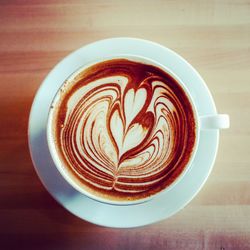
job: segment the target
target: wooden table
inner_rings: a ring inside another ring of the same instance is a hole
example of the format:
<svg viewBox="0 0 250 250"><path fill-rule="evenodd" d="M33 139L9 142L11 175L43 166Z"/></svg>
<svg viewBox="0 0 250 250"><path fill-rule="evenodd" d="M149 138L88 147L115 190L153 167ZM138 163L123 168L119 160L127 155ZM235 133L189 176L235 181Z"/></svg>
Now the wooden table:
<svg viewBox="0 0 250 250"><path fill-rule="evenodd" d="M241 0L205 1L83 1L79 0L71 1L44 0L37 1L1 0L0 5L0 157L0 248L5 249L17 247L40 249L250 249L250 117L250 1ZM92 41L115 36L125 36L138 37L156 41L178 52L193 64L205 79L215 99L219 112L231 114L231 130L222 131L218 156L211 176L198 196L183 210L169 219L150 226L134 229L114 229L99 227L78 219L55 202L42 185L35 172L30 157L27 142L27 132L28 116L33 98L41 82L53 66L70 52Z"/></svg>

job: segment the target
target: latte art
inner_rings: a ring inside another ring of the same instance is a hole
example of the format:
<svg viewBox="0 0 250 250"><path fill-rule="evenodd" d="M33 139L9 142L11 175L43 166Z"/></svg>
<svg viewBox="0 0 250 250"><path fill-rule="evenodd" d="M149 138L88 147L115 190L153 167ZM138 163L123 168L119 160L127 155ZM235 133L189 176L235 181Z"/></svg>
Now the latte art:
<svg viewBox="0 0 250 250"><path fill-rule="evenodd" d="M172 183L181 174L190 158L195 141L195 122L191 104L179 84L169 75L157 67L123 59L115 59L97 64L81 72L71 81L66 83L62 91L59 103L54 111L54 117L55 131L54 136L56 148L65 166L65 170L85 189L99 196L115 200L132 200L147 197L160 191Z"/></svg>

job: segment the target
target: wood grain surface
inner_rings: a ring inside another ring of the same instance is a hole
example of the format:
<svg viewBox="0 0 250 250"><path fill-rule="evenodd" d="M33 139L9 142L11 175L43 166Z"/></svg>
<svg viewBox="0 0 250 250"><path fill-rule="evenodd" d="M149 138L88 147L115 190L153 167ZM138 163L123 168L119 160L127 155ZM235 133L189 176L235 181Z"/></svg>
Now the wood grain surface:
<svg viewBox="0 0 250 250"><path fill-rule="evenodd" d="M40 1L30 0L22 1L0 0L0 249L156 249L250 249L250 91L250 1L243 0L201 1L114 1L46 0ZM127 36L143 38L158 42L178 52L190 62L203 76L213 95L220 113L229 113L231 117L231 129L221 132L221 137L218 155L212 174L204 187L195 199L179 213L169 219L150 226L133 229L114 229L99 227L83 221L72 215L55 202L42 185L33 168L28 149L27 140L28 117L32 101L41 82L53 66L67 54L85 44L101 39L116 36Z"/></svg>

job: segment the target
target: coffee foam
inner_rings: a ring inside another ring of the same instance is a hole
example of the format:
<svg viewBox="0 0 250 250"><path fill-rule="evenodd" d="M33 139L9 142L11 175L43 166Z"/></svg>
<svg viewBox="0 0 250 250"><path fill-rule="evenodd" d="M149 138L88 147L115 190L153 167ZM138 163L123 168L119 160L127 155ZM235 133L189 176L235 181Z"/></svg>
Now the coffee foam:
<svg viewBox="0 0 250 250"><path fill-rule="evenodd" d="M123 59L114 59L97 64L83 71L73 80L66 84L54 113L54 124L55 130L54 137L57 151L65 165L66 171L77 180L77 184L98 196L116 200L131 200L144 198L160 191L171 184L181 174L190 158L195 141L195 121L191 104L179 84L169 75L157 67Z"/></svg>

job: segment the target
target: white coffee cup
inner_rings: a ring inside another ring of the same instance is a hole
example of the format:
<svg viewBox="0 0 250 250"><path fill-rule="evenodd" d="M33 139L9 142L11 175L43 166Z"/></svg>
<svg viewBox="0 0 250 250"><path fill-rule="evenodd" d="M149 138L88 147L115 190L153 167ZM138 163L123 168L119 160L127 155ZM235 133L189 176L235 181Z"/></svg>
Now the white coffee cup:
<svg viewBox="0 0 250 250"><path fill-rule="evenodd" d="M198 147L199 145L199 138L201 130L213 129L222 129L229 128L229 116L226 114L221 114L201 116L198 115L197 109L188 90L183 82L170 70L165 66L157 62L145 57L133 55L125 54L121 54L113 57L101 58L97 61L91 62L85 65L77 70L65 80L66 84L70 84L72 79L82 71L87 68L97 63L112 59L121 58L152 65L157 67L168 73L170 75L176 80L185 92L189 100L192 105L195 119L196 127L196 136L195 143L192 154L185 168L175 181L164 189L157 193L151 196L142 199L129 201L125 200L113 200L100 197L88 191L78 182L76 180L73 176L71 176L64 166L63 162L58 155L55 144L54 143L52 130L53 128L52 123L52 119L55 109L51 108L48 115L47 132L47 137L49 149L53 160L58 170L67 182L73 187L77 190L90 198L100 202L117 205L129 205L136 204L148 201L154 198L163 194L173 187L184 177L186 172L190 169ZM61 92L61 88L65 88L65 83L58 90L50 106L56 107L60 98Z"/></svg>

